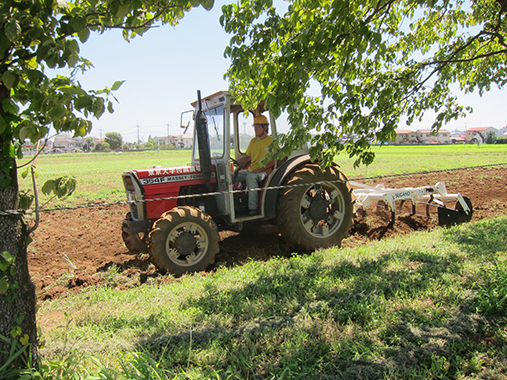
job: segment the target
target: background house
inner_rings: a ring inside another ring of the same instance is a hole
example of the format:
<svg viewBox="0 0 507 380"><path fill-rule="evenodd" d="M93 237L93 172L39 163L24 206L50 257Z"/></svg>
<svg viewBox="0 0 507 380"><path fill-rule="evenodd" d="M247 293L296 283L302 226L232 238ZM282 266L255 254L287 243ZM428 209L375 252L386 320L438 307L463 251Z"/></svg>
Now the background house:
<svg viewBox="0 0 507 380"><path fill-rule="evenodd" d="M432 131L428 129L421 129L416 131L416 135L419 143L424 144L448 144L451 142L450 137L450 133L448 130L442 129L439 132L432 134Z"/></svg>
<svg viewBox="0 0 507 380"><path fill-rule="evenodd" d="M456 144L462 144L466 143L466 133L463 131L462 131L455 130L450 133L450 137L451 143Z"/></svg>
<svg viewBox="0 0 507 380"><path fill-rule="evenodd" d="M421 129L416 131L406 130L396 130L396 136L395 140L390 142L394 144L447 144L451 143L451 134L449 131L442 129L437 133L433 134L431 130Z"/></svg>
<svg viewBox="0 0 507 380"><path fill-rule="evenodd" d="M492 127L477 127L475 128L471 128L466 130L466 142L469 143L484 143L489 132L494 132L495 136L498 136L498 131L496 128Z"/></svg>
<svg viewBox="0 0 507 380"><path fill-rule="evenodd" d="M182 135L178 135L176 136L169 136L165 139L167 139L167 145L174 145L175 149L192 149L193 145L193 138L191 137L185 137Z"/></svg>
<svg viewBox="0 0 507 380"><path fill-rule="evenodd" d="M396 137L394 143L395 144L414 144L418 143L417 137L415 131L407 130L396 130Z"/></svg>

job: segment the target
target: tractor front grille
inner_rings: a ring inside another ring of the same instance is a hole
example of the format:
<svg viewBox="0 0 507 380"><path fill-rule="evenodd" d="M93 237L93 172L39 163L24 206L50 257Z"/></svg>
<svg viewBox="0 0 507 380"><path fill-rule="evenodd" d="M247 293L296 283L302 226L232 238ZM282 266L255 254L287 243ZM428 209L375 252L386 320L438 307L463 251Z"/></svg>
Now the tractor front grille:
<svg viewBox="0 0 507 380"><path fill-rule="evenodd" d="M139 203L137 202L136 191L136 187L134 183L134 179L130 173L123 173L123 181L126 192L127 199L129 206L131 214L133 220L139 220L139 212L138 207Z"/></svg>

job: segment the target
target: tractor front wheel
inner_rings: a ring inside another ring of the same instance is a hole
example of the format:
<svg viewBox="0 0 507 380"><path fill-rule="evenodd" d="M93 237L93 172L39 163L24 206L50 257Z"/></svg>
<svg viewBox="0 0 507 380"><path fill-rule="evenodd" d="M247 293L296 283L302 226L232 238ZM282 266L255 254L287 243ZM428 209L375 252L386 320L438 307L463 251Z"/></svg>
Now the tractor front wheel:
<svg viewBox="0 0 507 380"><path fill-rule="evenodd" d="M348 184L344 175L334 167L330 167L323 170L317 164L309 164L298 170L286 181L286 185L293 186L281 191L278 201L277 214L277 223L279 230L289 244L300 251L310 252L318 248L323 248L333 246L340 246L343 238L347 236L351 224L353 212L352 195L352 190Z"/></svg>
<svg viewBox="0 0 507 380"><path fill-rule="evenodd" d="M204 270L210 265L214 263L215 256L219 249L219 236L217 226L211 217L198 208L187 206L179 206L163 214L161 218L155 222L150 235L149 250L153 264L163 273L168 272L178 275Z"/></svg>

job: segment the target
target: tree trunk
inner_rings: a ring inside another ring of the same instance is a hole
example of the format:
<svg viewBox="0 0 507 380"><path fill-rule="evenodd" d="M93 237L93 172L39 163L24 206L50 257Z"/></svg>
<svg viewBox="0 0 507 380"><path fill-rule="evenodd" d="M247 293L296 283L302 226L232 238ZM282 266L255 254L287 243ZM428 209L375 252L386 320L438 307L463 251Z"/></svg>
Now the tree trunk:
<svg viewBox="0 0 507 380"><path fill-rule="evenodd" d="M13 368L24 368L27 358L31 355L33 365L37 366L37 340L36 315L36 301L35 288L30 278L27 259L27 243L28 235L26 225L21 214L0 215L0 254L7 252L14 258L14 271L0 272L0 276L7 273L8 288L0 293L0 335L8 339L17 341L18 351L27 338L30 344L29 348L12 363ZM15 158L10 157L10 147L12 143L9 127L0 136L0 158L1 162L0 169L0 211L17 209L19 202L19 191ZM6 363L9 356L11 345L0 338L0 367ZM0 84L0 102L7 97L8 91ZM6 186L4 180L6 175L10 176L11 180L10 184ZM8 173L4 172L8 163L12 164ZM5 260L0 256L0 261ZM0 116L2 111L0 106Z"/></svg>

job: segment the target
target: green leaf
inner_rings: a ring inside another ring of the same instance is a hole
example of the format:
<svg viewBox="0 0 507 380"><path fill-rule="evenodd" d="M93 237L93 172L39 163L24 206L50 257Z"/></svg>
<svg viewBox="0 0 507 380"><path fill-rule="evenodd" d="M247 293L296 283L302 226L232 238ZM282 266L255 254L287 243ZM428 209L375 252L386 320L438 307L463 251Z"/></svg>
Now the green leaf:
<svg viewBox="0 0 507 380"><path fill-rule="evenodd" d="M0 28L0 60L4 59L5 58L5 54L4 53L8 52L9 47L13 44L11 42Z"/></svg>
<svg viewBox="0 0 507 380"><path fill-rule="evenodd" d="M78 32L78 37L82 43L85 43L88 39L90 35L90 29L86 28L84 28Z"/></svg>
<svg viewBox="0 0 507 380"><path fill-rule="evenodd" d="M11 71L6 71L2 76L2 81L4 84L8 89L12 89L16 84L18 80L18 76L14 73Z"/></svg>
<svg viewBox="0 0 507 380"><path fill-rule="evenodd" d="M5 278L0 280L0 295L5 295L7 292L9 288L9 284L7 278L6 280Z"/></svg>
<svg viewBox="0 0 507 380"><path fill-rule="evenodd" d="M24 139L29 139L34 142L38 140L38 135L37 130L35 126L31 124L30 124L23 126L19 132L19 139L22 141L26 140Z"/></svg>
<svg viewBox="0 0 507 380"><path fill-rule="evenodd" d="M21 174L21 175L24 180L27 176L30 170L30 167L26 167L24 171Z"/></svg>
<svg viewBox="0 0 507 380"><path fill-rule="evenodd" d="M123 81L116 81L111 88L111 91L115 91L119 89L125 82L125 80L121 80Z"/></svg>
<svg viewBox="0 0 507 380"><path fill-rule="evenodd" d="M12 42L15 42L19 37L21 33L21 28L16 19L10 19L5 26L5 34L8 39Z"/></svg>
<svg viewBox="0 0 507 380"><path fill-rule="evenodd" d="M45 182L45 183L42 187L41 191L46 195L50 195L55 187L55 180L49 180Z"/></svg>
<svg viewBox="0 0 507 380"><path fill-rule="evenodd" d="M201 0L201 4L206 10L210 10L212 9L214 4L214 0Z"/></svg>
<svg viewBox="0 0 507 380"><path fill-rule="evenodd" d="M95 98L93 101L92 105L91 110L96 118L99 118L104 113L105 107L104 103L104 99L100 98Z"/></svg>
<svg viewBox="0 0 507 380"><path fill-rule="evenodd" d="M49 180L44 184L42 188L42 192L46 195L50 195L52 193L59 198L66 197L64 196L69 196L75 191L77 182L74 177L64 176L58 178L54 180Z"/></svg>
<svg viewBox="0 0 507 380"><path fill-rule="evenodd" d="M54 191L57 196L57 197L61 198L65 196L69 196L75 191L76 185L76 180L71 177L65 176L57 179L56 182L55 191Z"/></svg>
<svg viewBox="0 0 507 380"><path fill-rule="evenodd" d="M19 196L19 208L23 210L28 210L33 202L34 196L29 194L26 192L21 192Z"/></svg>
<svg viewBox="0 0 507 380"><path fill-rule="evenodd" d="M70 67L74 67L78 61L79 59L79 45L77 41L73 39L70 39L65 41L65 51L63 56L66 61L68 66Z"/></svg>
<svg viewBox="0 0 507 380"><path fill-rule="evenodd" d="M87 120L79 120L77 125L74 129L74 137L82 137L89 133L91 129L91 122Z"/></svg>
<svg viewBox="0 0 507 380"><path fill-rule="evenodd" d="M29 340L29 336L28 334L24 334L19 340L22 345L24 345L28 344ZM30 377L31 379L31 376Z"/></svg>
<svg viewBox="0 0 507 380"><path fill-rule="evenodd" d="M28 76L28 78L32 84L37 85L41 83L44 77L44 74L38 70L29 70L27 74Z"/></svg>
<svg viewBox="0 0 507 380"><path fill-rule="evenodd" d="M85 18L80 16L75 16L77 17L73 17L69 22L70 25L74 32L79 32L84 29L86 28L87 24L86 25L86 20Z"/></svg>
<svg viewBox="0 0 507 380"><path fill-rule="evenodd" d="M14 315L13 322L19 325L23 324L25 317L23 313L17 313Z"/></svg>
<svg viewBox="0 0 507 380"><path fill-rule="evenodd" d="M12 115L17 115L19 111L19 107L15 104L13 100L9 98L7 98L3 100L2 104L2 108L5 113L14 114Z"/></svg>
<svg viewBox="0 0 507 380"><path fill-rule="evenodd" d="M4 251L0 256L3 260L0 260L0 271L4 272L7 271L8 268L15 263L15 259L11 254L6 251Z"/></svg>
<svg viewBox="0 0 507 380"><path fill-rule="evenodd" d="M7 124L2 116L0 114L0 134L4 132L6 130L7 126Z"/></svg>
<svg viewBox="0 0 507 380"><path fill-rule="evenodd" d="M10 332L11 336L14 338L15 338L22 334L22 330L20 326L15 326L17 327L12 328Z"/></svg>

